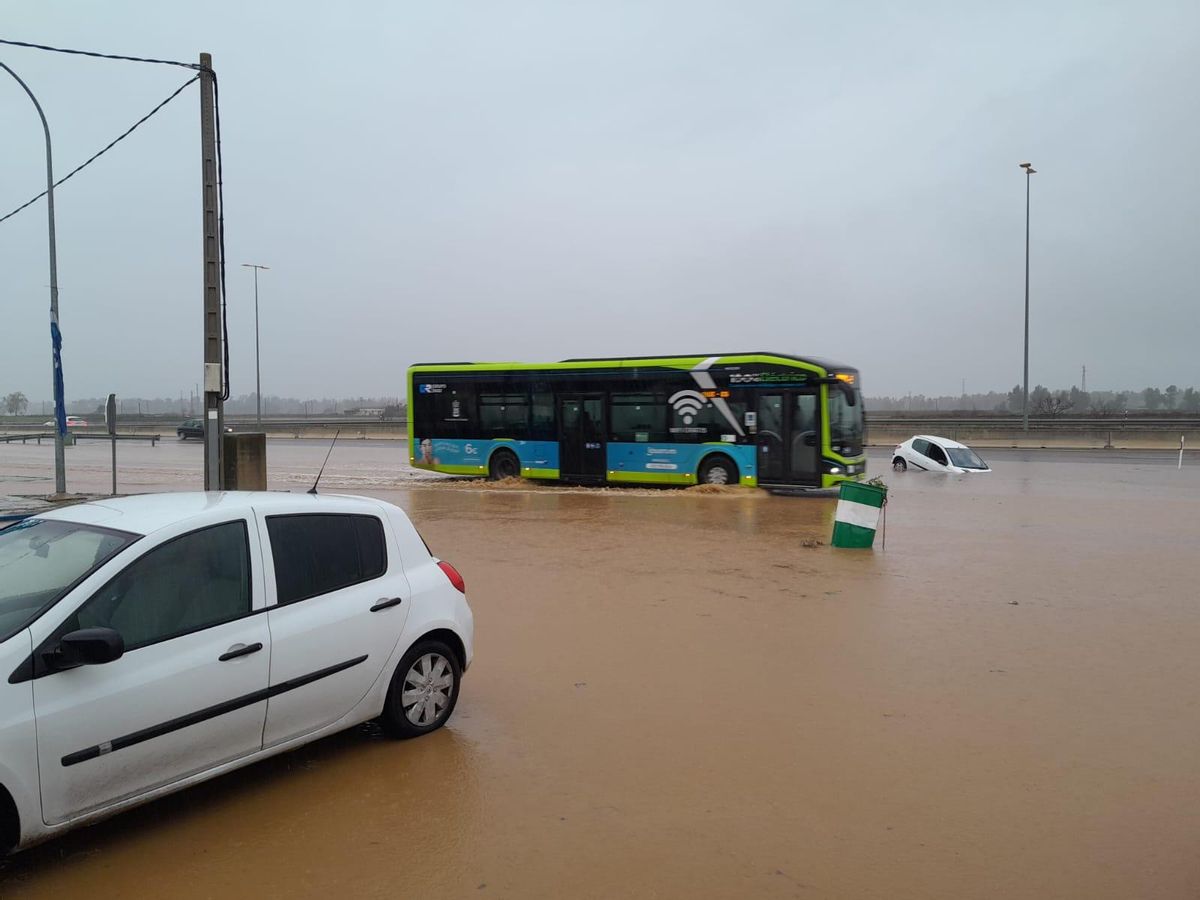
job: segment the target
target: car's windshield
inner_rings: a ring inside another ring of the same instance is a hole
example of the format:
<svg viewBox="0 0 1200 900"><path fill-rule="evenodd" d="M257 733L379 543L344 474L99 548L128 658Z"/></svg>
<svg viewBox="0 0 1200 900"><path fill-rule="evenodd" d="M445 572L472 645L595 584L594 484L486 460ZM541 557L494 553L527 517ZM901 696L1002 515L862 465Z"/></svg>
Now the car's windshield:
<svg viewBox="0 0 1200 900"><path fill-rule="evenodd" d="M861 395L857 395L855 404L851 407L843 390L836 388L830 388L828 405L831 448L834 452L844 456L854 456L860 454L863 448L863 409Z"/></svg>
<svg viewBox="0 0 1200 900"><path fill-rule="evenodd" d="M74 523L30 518L0 530L0 641L6 640L60 599L68 589L135 539L136 535Z"/></svg>
<svg viewBox="0 0 1200 900"><path fill-rule="evenodd" d="M981 458L968 448L947 448L947 452L950 458L952 465L962 468L977 469L988 469L987 465Z"/></svg>

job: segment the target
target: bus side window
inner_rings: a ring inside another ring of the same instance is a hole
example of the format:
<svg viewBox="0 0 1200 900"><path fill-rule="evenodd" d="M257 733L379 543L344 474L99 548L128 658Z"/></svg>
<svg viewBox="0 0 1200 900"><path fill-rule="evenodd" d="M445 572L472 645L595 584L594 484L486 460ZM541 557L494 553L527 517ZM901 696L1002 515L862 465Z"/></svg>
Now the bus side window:
<svg viewBox="0 0 1200 900"><path fill-rule="evenodd" d="M475 416L474 390L471 386L451 385L441 392L433 395L435 399L436 418L434 436L457 437L471 437Z"/></svg>
<svg viewBox="0 0 1200 900"><path fill-rule="evenodd" d="M612 440L622 442L636 442L659 441L667 439L666 430L666 419L667 405L652 394L642 393L619 394L615 393L611 395L610 414Z"/></svg>
<svg viewBox="0 0 1200 900"><path fill-rule="evenodd" d="M507 393L479 393L480 433L486 437L509 438L517 440L525 440L528 433L529 405L525 394Z"/></svg>
<svg viewBox="0 0 1200 900"><path fill-rule="evenodd" d="M557 440L557 434L555 423L554 394L540 386L535 385L531 395L529 439L534 440L550 441Z"/></svg>

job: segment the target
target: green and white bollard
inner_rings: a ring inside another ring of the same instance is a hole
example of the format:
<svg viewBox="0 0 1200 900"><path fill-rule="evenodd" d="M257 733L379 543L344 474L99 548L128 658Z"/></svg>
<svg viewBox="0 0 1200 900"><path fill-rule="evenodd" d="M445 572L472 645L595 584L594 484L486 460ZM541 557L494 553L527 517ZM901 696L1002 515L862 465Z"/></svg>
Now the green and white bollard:
<svg viewBox="0 0 1200 900"><path fill-rule="evenodd" d="M841 483L831 544L835 547L848 548L872 548L881 513L887 499L887 487L846 481Z"/></svg>

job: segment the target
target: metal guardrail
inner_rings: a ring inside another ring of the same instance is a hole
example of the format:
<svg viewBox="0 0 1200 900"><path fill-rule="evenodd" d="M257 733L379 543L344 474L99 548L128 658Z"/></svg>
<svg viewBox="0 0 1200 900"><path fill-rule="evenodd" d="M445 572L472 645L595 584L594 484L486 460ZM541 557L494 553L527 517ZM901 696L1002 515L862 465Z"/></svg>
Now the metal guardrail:
<svg viewBox="0 0 1200 900"><path fill-rule="evenodd" d="M1029 418L1030 429L1086 429L1119 430L1123 428L1181 428L1186 430L1200 428L1200 417L1154 417L1138 416L1126 418L1122 416L1104 417L1065 417ZM868 425L889 426L918 426L997 427L1022 429L1020 417L926 415L875 415L868 413L866 418Z"/></svg>
<svg viewBox="0 0 1200 900"><path fill-rule="evenodd" d="M143 435L95 433L87 434L76 432L71 432L70 437L77 441L81 439L129 441L149 441L153 447L162 439L160 434ZM43 439L53 441L55 436L53 432L22 433L20 434L0 435L0 442L10 443L18 441L24 443L33 440L40 444Z"/></svg>

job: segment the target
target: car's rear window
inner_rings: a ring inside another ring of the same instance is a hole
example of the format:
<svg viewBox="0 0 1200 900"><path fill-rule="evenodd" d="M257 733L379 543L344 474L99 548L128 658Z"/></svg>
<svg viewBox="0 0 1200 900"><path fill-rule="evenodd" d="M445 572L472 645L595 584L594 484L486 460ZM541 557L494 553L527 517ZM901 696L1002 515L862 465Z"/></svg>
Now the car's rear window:
<svg viewBox="0 0 1200 900"><path fill-rule="evenodd" d="M382 522L374 516L354 514L300 514L267 517L279 604L293 603L380 577L387 569L387 555Z"/></svg>
<svg viewBox="0 0 1200 900"><path fill-rule="evenodd" d="M0 641L6 640L51 607L76 584L137 538L134 534L69 522L30 518L0 531Z"/></svg>

